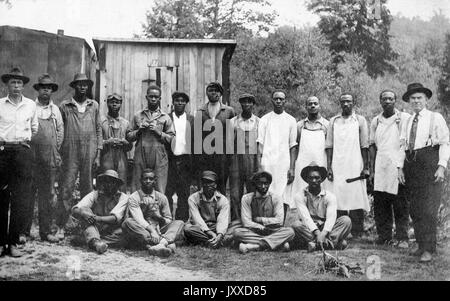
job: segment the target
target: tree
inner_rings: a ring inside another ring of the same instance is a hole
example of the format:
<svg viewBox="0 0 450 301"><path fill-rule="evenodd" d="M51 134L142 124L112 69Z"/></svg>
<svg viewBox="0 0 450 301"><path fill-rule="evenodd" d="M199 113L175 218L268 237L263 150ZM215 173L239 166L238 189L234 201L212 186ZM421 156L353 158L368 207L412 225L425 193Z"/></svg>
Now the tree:
<svg viewBox="0 0 450 301"><path fill-rule="evenodd" d="M396 54L392 49L390 43L389 29L392 19L389 11L385 6L386 0L373 0L381 6L372 7L369 0L310 0L308 4L308 9L321 16L318 25L321 31L329 41L329 48L332 52L335 64L342 62L344 58L344 53L355 53L361 56L364 60L367 71L370 76L375 77L386 74L384 72L396 72L390 61L396 58Z"/></svg>
<svg viewBox="0 0 450 301"><path fill-rule="evenodd" d="M7 5L8 8L11 8L12 6L11 1L9 0L0 0L0 3L5 3L3 4Z"/></svg>
<svg viewBox="0 0 450 301"><path fill-rule="evenodd" d="M143 26L143 35L147 37L168 38L235 38L239 32L250 30L257 32L268 31L272 25L276 16L275 12L263 12L261 8L265 8L270 7L270 3L266 0L157 0L152 10L147 12L147 22Z"/></svg>
<svg viewBox="0 0 450 301"><path fill-rule="evenodd" d="M450 106L450 34L449 32L446 36L445 45L446 45L444 53L444 59L441 70L442 71L442 75L440 80L439 81L439 99L441 103L447 105L445 106Z"/></svg>

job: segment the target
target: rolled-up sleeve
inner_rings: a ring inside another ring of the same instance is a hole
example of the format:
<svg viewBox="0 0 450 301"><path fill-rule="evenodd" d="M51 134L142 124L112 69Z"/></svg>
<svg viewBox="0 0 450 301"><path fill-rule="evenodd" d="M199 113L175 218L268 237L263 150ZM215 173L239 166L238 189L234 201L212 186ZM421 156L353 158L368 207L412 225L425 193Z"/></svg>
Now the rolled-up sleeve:
<svg viewBox="0 0 450 301"><path fill-rule="evenodd" d="M128 203L128 209L131 217L140 225L145 228L149 227L150 224L146 221L143 215L143 213L140 207L139 201L140 197L137 193L134 193L134 194L130 196Z"/></svg>
<svg viewBox="0 0 450 301"><path fill-rule="evenodd" d="M72 207L72 213L75 208L81 208L83 207L92 208L93 205L95 201L98 197L98 192L96 191L92 191L92 192L88 194L79 201L76 205Z"/></svg>
<svg viewBox="0 0 450 301"><path fill-rule="evenodd" d="M226 231L227 232L230 220L230 205L229 200L225 197L221 197L219 204L220 211L218 216L217 219L217 224L216 226L217 234L221 234L225 235Z"/></svg>
<svg viewBox="0 0 450 301"><path fill-rule="evenodd" d="M120 198L119 199L119 200L115 207L111 210L110 215L114 215L116 217L117 223L121 223L125 215L126 210L128 205L128 197L127 195L122 193Z"/></svg>
<svg viewBox="0 0 450 301"><path fill-rule="evenodd" d="M252 194L247 194L249 195L244 195L241 202L241 221L244 227L249 228L260 228L261 226L260 224L253 221L252 218L252 212L251 208Z"/></svg>

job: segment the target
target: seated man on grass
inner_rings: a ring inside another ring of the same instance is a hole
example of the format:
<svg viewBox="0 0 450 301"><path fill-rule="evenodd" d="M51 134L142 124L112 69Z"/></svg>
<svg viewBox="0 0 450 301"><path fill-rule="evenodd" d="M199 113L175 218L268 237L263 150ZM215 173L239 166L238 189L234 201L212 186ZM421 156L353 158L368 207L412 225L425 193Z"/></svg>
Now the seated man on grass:
<svg viewBox="0 0 450 301"><path fill-rule="evenodd" d="M97 183L98 189L93 191L85 196L79 203L72 208L72 214L75 219L79 220L84 231L84 236L89 248L94 250L99 254L105 253L109 245L118 245L121 241L121 235L122 231L120 225L125 214L128 200L127 195L119 191L120 187L124 184L115 170L106 170L104 173L97 176Z"/></svg>
<svg viewBox="0 0 450 301"><path fill-rule="evenodd" d="M188 200L190 219L186 225L184 233L187 241L192 244L201 244L213 248L217 248L222 245L226 245L232 242L232 235L234 228L239 224L239 220L230 224L230 203L228 199L217 190L217 182L218 178L217 174L211 171L203 171L201 178L202 189L189 197Z"/></svg>
<svg viewBox="0 0 450 301"><path fill-rule="evenodd" d="M302 179L309 185L298 194L294 198L301 220L294 223L292 227L295 233L293 244L298 247L302 248L307 247L308 252L324 249L337 249L344 250L347 246L347 241L345 240L349 234L352 226L350 218L346 216L337 217L337 204L336 197L330 192L323 189L320 184L327 178L327 171L325 167L318 166L316 162L311 162L310 165L302 169L301 174Z"/></svg>
<svg viewBox="0 0 450 301"><path fill-rule="evenodd" d="M149 251L150 255L162 257L167 257L174 253L176 248L175 242L182 242L183 238L183 234L184 222L179 220L173 221L168 200L164 194L159 192L154 189L157 179L155 172L150 169L144 169L141 176L141 188L129 197L128 208L128 215L122 225L122 227L127 244L143 246Z"/></svg>
<svg viewBox="0 0 450 301"><path fill-rule="evenodd" d="M281 249L285 251L290 251L289 243L294 237L294 233L293 228L283 227L284 215L284 209L282 200L268 191L270 185L272 181L272 174L262 171L254 174L251 180L255 186L256 191L243 196L241 203L241 220L243 227L235 229L234 234L234 239L239 243L239 251L244 254L250 251L254 251L270 249L271 250Z"/></svg>

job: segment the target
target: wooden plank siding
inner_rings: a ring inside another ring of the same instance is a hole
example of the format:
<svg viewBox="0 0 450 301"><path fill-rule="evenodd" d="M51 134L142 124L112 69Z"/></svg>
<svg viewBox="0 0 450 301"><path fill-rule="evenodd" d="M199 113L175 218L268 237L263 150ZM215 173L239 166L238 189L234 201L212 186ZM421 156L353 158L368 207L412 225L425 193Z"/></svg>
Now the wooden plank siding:
<svg viewBox="0 0 450 301"><path fill-rule="evenodd" d="M160 69L162 94L161 109L165 112L170 112L172 108L171 94L176 90L177 82L177 68L178 70L178 89L187 93L191 100L187 107L188 111L193 114L206 102L205 86L212 81L223 82L223 65L228 63L232 56L224 57L225 52L232 53L236 45L234 41L206 40L167 40L163 39L141 40L106 39L96 38L94 44L101 63L98 66L100 84L99 94L101 113L105 114L107 110L105 100L108 94L115 92L121 94L124 98L121 115L129 120L140 110L146 107L145 93L149 83L156 84L156 70Z"/></svg>

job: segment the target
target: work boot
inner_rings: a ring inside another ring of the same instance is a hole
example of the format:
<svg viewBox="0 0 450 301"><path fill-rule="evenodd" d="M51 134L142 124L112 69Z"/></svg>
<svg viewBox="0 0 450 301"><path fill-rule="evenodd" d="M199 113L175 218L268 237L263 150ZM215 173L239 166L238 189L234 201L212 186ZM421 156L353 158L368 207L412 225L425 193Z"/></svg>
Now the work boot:
<svg viewBox="0 0 450 301"><path fill-rule="evenodd" d="M106 252L108 247L108 246L106 243L99 239L93 239L90 244L91 249L95 250L98 254L102 254Z"/></svg>
<svg viewBox="0 0 450 301"><path fill-rule="evenodd" d="M397 247L400 249L407 249L409 248L409 244L408 241L404 240L402 240L398 242Z"/></svg>
<svg viewBox="0 0 450 301"><path fill-rule="evenodd" d="M170 249L172 253L175 253L176 249L176 244L174 243L170 244L168 244L167 247L168 248Z"/></svg>
<svg viewBox="0 0 450 301"><path fill-rule="evenodd" d="M345 250L348 246L348 244L347 239L346 241L345 239L341 241L338 247L339 250Z"/></svg>
<svg viewBox="0 0 450 301"><path fill-rule="evenodd" d="M11 257L20 257L24 255L22 251L20 251L18 247L16 246L18 245L10 245L9 249L9 253Z"/></svg>
<svg viewBox="0 0 450 301"><path fill-rule="evenodd" d="M311 241L312 242L308 242L308 246L307 249L308 253L314 252L316 249L317 248L316 243Z"/></svg>
<svg viewBox="0 0 450 301"><path fill-rule="evenodd" d="M287 242L283 244L281 249L283 253L284 252L288 252L290 251L290 247L289 242Z"/></svg>
<svg viewBox="0 0 450 301"><path fill-rule="evenodd" d="M57 243L59 242L59 238L52 234L47 234L47 235L40 239L43 239L41 240L47 241L51 243Z"/></svg>
<svg viewBox="0 0 450 301"><path fill-rule="evenodd" d="M58 227L58 229L55 235L56 238L60 240L64 240L65 236L65 231L63 227Z"/></svg>
<svg viewBox="0 0 450 301"><path fill-rule="evenodd" d="M430 252L426 251L425 250L421 256L419 261L422 263L426 263L431 261L432 259L432 254Z"/></svg>
<svg viewBox="0 0 450 301"><path fill-rule="evenodd" d="M252 251L256 251L260 249L260 245L256 244L250 244L240 243L239 245L239 249L240 253L245 254Z"/></svg>
<svg viewBox="0 0 450 301"><path fill-rule="evenodd" d="M26 236L25 234L21 234L19 237L19 239L18 243L21 245L22 245L26 244L27 240Z"/></svg>
<svg viewBox="0 0 450 301"><path fill-rule="evenodd" d="M160 244L152 246L148 245L147 244L147 249L150 255L161 257L166 258L164 257L168 257L172 254L172 250L164 245L163 244Z"/></svg>

